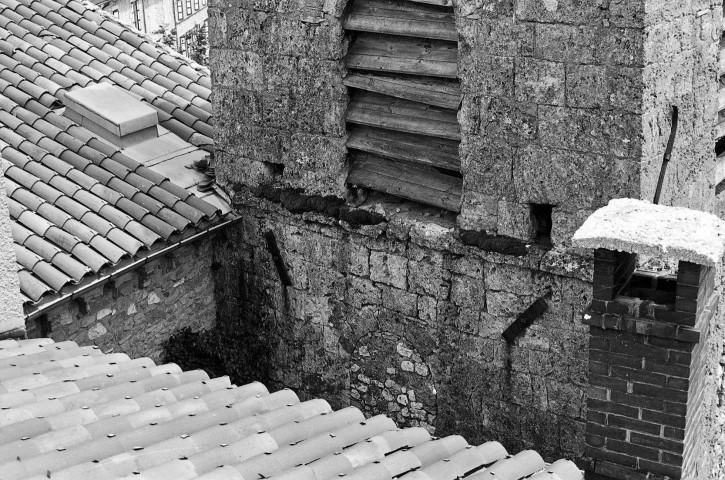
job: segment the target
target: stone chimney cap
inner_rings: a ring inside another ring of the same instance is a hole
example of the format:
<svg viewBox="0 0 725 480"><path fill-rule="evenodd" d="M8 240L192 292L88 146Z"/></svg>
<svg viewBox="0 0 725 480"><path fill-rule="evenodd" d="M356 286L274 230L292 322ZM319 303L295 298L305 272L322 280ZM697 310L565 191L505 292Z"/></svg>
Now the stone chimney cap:
<svg viewBox="0 0 725 480"><path fill-rule="evenodd" d="M156 110L115 86L104 83L100 83L66 93L64 100L66 107L87 118L116 136L121 137L155 126L159 121Z"/></svg>
<svg viewBox="0 0 725 480"><path fill-rule="evenodd" d="M630 199L614 199L591 215L573 236L573 246L594 249L599 248L658 257L666 257L708 266L719 264L725 252L725 222L712 214L685 208L656 205L646 201Z"/></svg>

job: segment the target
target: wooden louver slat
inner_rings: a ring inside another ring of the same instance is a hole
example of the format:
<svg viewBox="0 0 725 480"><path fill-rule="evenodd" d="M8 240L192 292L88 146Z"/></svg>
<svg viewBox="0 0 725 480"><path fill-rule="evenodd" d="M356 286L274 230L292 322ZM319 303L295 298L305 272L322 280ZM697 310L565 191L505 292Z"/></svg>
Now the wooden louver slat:
<svg viewBox="0 0 725 480"><path fill-rule="evenodd" d="M364 186L375 190L432 205L452 211L460 211L462 191L462 179L453 176L442 174L432 169L411 164L404 164L369 155L359 154L354 159L353 166L348 176L348 182L355 185Z"/></svg>
<svg viewBox="0 0 725 480"><path fill-rule="evenodd" d="M460 161L458 153L458 142L416 135L403 134L396 132L365 127L354 127L350 133L347 143L347 147L387 158L423 164L443 169L454 171L460 171Z"/></svg>
<svg viewBox="0 0 725 480"><path fill-rule="evenodd" d="M348 108L346 120L351 123L411 133L460 141L461 137L459 126L456 119L455 112L451 115L446 112L434 112L426 111L426 105L398 100L399 106L395 104L396 100L391 98L391 102L380 104L371 102L367 102L363 99L355 98L351 102ZM384 96L379 96L382 102L386 102Z"/></svg>
<svg viewBox="0 0 725 480"><path fill-rule="evenodd" d="M359 0L355 2L352 13L345 19L344 26L347 30L445 40L457 41L458 37L452 12L427 11L413 8L405 8L406 3L389 1L373 0Z"/></svg>
<svg viewBox="0 0 725 480"><path fill-rule="evenodd" d="M405 79L390 77L384 77L373 75L352 73L345 78L344 82L346 86L383 94L399 98L455 110L460 105L461 99L460 88L457 83L443 82L432 79L421 80Z"/></svg>
<svg viewBox="0 0 725 480"><path fill-rule="evenodd" d="M449 42L431 40L430 42L405 37L382 39L361 34L351 48L346 58L346 66L351 69L419 75L457 79L457 45Z"/></svg>

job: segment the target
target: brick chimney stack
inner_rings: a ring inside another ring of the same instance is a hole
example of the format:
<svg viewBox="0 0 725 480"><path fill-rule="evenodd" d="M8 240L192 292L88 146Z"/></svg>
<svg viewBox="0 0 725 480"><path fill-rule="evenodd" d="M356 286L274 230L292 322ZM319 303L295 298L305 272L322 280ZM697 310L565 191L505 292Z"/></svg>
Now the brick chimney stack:
<svg viewBox="0 0 725 480"><path fill-rule="evenodd" d="M713 380L723 341L711 329L718 311L719 294L716 280L722 255L723 224L714 216L681 208L666 207L626 199L612 201L589 218L573 238L576 245L594 248L594 298L582 321L590 326L588 410L586 432L586 454L594 460L588 468L595 473L618 479L672 478L692 479L705 478L715 460L706 446L717 434L708 419L717 390ZM645 255L676 263L677 272L636 270L637 264L643 265Z"/></svg>

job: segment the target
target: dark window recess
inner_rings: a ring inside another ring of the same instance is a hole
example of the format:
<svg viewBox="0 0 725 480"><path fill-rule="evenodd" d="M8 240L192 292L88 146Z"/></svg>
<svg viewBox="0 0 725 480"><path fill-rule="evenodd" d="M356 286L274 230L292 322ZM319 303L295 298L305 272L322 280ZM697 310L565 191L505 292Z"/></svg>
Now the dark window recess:
<svg viewBox="0 0 725 480"><path fill-rule="evenodd" d="M636 270L632 275L628 283L623 290L622 295L630 297L635 297L645 300L649 300L655 303L665 305L674 305L676 298L677 279L676 275L666 274Z"/></svg>
<svg viewBox="0 0 725 480"><path fill-rule="evenodd" d="M115 284L115 282L111 281L109 281L103 285L103 293L104 297L112 297L113 299L117 299L119 295L119 292Z"/></svg>
<svg viewBox="0 0 725 480"><path fill-rule="evenodd" d="M460 85L457 76L458 39L453 8L443 1L377 0L354 0L344 20L344 26L352 41L345 61L349 72L344 82L352 95L346 118L349 136L347 144L352 166L347 182L354 187L364 187L453 211L460 211L462 187L458 149L461 137L457 114L461 101Z"/></svg>
<svg viewBox="0 0 725 480"><path fill-rule="evenodd" d="M552 245L551 237L552 223L552 214L553 206L545 204L530 204L530 215L532 227L532 232L531 237L534 242L541 245L548 246Z"/></svg>
<svg viewBox="0 0 725 480"><path fill-rule="evenodd" d="M715 171L716 195L719 195L725 188L725 137L718 139L715 146L716 160L716 166ZM725 110L719 112L719 115L721 120L725 121ZM725 96L725 92L721 91L719 97ZM725 56L725 51L720 54Z"/></svg>
<svg viewBox="0 0 725 480"><path fill-rule="evenodd" d="M131 3L133 19L133 24L136 29L145 31L145 24L143 16L143 6L141 1L137 0L132 2Z"/></svg>
<svg viewBox="0 0 725 480"><path fill-rule="evenodd" d="M119 18L120 17L119 10L117 9L113 9L112 14L115 18Z"/></svg>
<svg viewBox="0 0 725 480"><path fill-rule="evenodd" d="M41 315L34 320L35 324L36 330L41 338L51 337L52 332L52 327L51 323L46 315Z"/></svg>

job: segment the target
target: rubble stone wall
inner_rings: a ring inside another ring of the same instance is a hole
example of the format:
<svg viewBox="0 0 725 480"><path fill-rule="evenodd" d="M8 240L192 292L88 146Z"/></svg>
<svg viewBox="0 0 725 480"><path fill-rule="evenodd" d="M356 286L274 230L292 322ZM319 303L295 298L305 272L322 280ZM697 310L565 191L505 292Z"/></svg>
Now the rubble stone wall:
<svg viewBox="0 0 725 480"><path fill-rule="evenodd" d="M401 425L423 425L440 436L457 432L473 442L497 439L513 452L531 446L550 458L565 456L575 459L583 454L588 362L588 328L581 323L581 312L591 300L590 260L558 252L535 251L524 257L505 256L462 245L454 233L454 221L408 210L392 217L390 223L350 230L321 215L293 215L267 201L246 197L236 199L243 221L227 232L228 242L218 244L215 254L219 322L251 328L248 338L270 344L267 369L254 374L273 388L289 387L310 397L323 396L337 406L356 405L368 414L388 413ZM544 297L550 308L511 345L502 340L502 332L539 297ZM272 231L285 266L293 285L283 288L264 235ZM238 346L240 358L252 347ZM254 361L243 360L240 368Z"/></svg>
<svg viewBox="0 0 725 480"><path fill-rule="evenodd" d="M56 341L71 340L83 345L97 345L106 352L116 351L125 353L132 357L148 356L158 362L162 357L162 346L171 335L181 329L188 327L195 331L209 329L215 324L216 312L213 277L211 270L212 256L211 239L205 238L196 243L180 247L167 256L152 260L141 267L84 294L78 299L63 304L47 312L47 323L51 331L50 336ZM29 338L42 336L40 322L30 320L25 323Z"/></svg>

